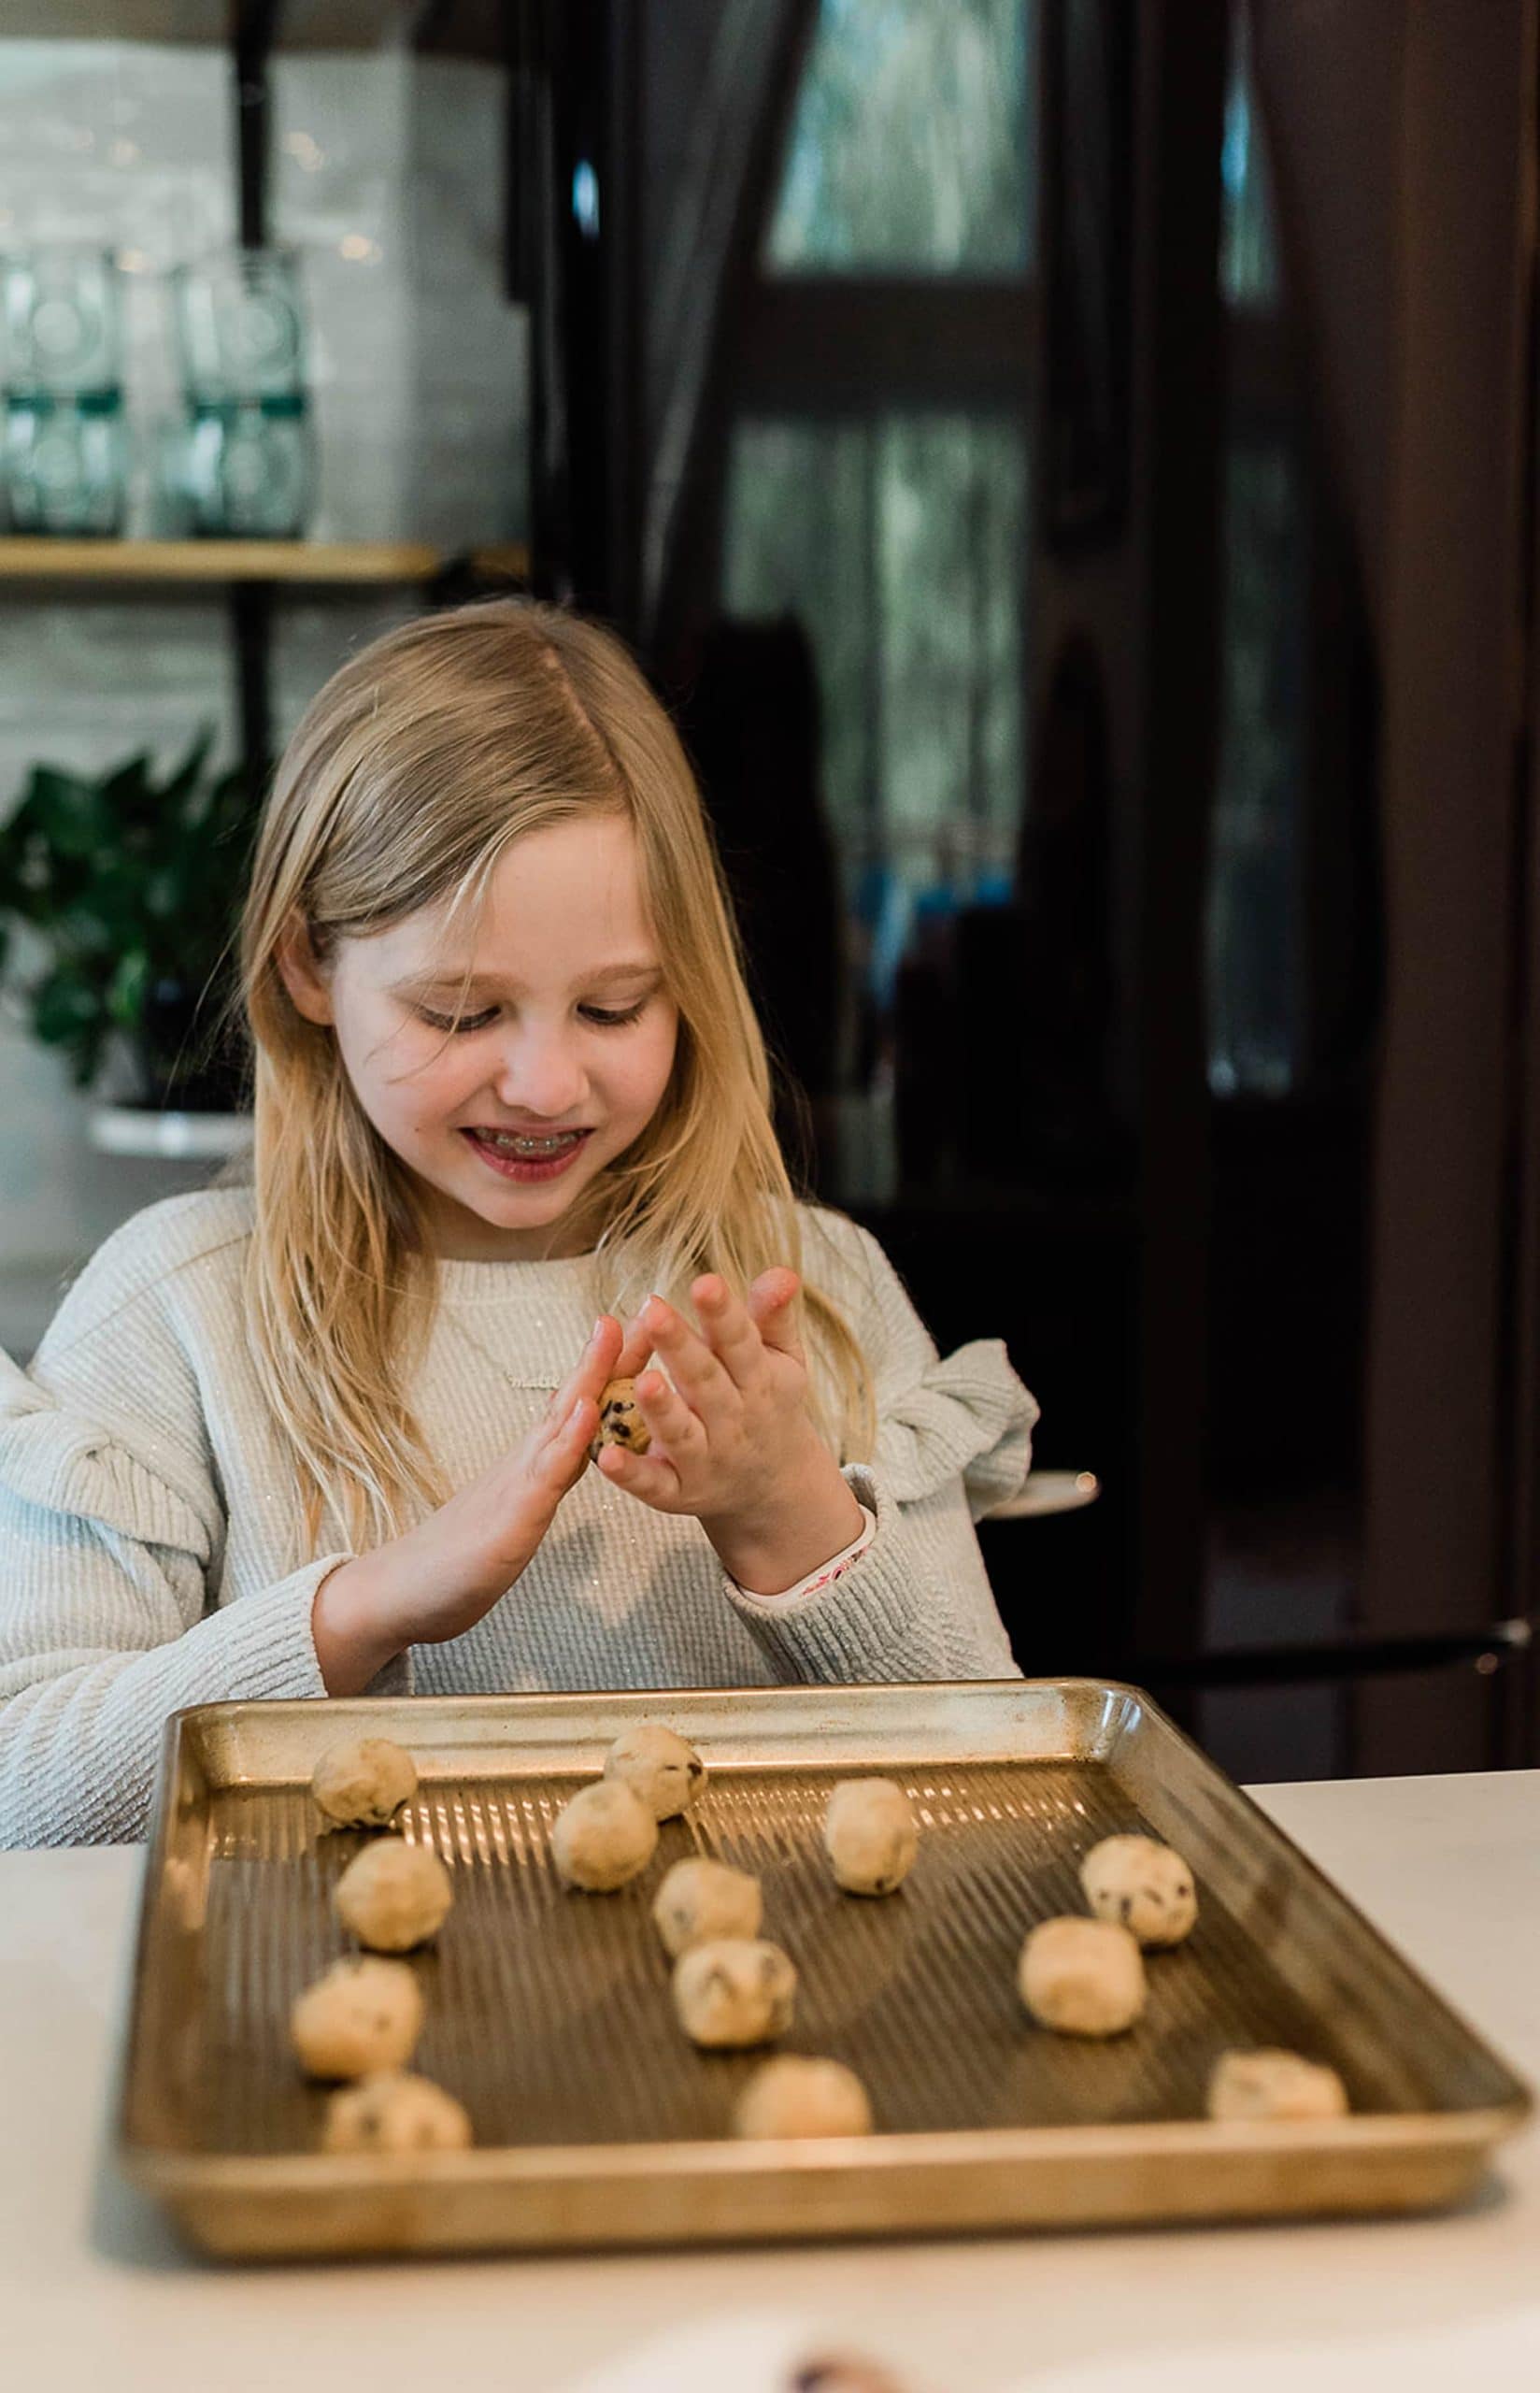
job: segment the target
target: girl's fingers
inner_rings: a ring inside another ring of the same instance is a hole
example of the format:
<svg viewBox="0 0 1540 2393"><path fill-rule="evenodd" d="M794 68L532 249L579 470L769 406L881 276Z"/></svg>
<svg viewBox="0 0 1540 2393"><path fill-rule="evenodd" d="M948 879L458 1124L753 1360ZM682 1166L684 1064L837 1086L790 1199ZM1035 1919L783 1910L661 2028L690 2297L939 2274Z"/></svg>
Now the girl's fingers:
<svg viewBox="0 0 1540 2393"><path fill-rule="evenodd" d="M649 1371L636 1381L635 1391L638 1408L654 1441L666 1450L670 1456L680 1457L704 1446L706 1438L703 1423L659 1371Z"/></svg>
<svg viewBox="0 0 1540 2393"><path fill-rule="evenodd" d="M748 1389L763 1358L763 1340L749 1311L725 1282L716 1275L706 1275L692 1283L691 1294L707 1342L740 1392Z"/></svg>
<svg viewBox="0 0 1540 2393"><path fill-rule="evenodd" d="M635 1377L645 1367L652 1355L653 1342L651 1334L642 1324L641 1313L624 1326L621 1345L611 1371L611 1377Z"/></svg>
<svg viewBox="0 0 1540 2393"><path fill-rule="evenodd" d="M601 1447L596 1468L610 1483L657 1510L677 1511L682 1487L677 1471L663 1457L650 1454L642 1457L620 1446Z"/></svg>
<svg viewBox="0 0 1540 2393"><path fill-rule="evenodd" d="M794 1317L790 1309L802 1285L798 1275L787 1267L776 1267L756 1277L748 1293L748 1311L763 1344L789 1354L800 1362L804 1359L801 1341L795 1331Z"/></svg>
<svg viewBox="0 0 1540 2393"><path fill-rule="evenodd" d="M620 1375L616 1367L623 1338L620 1325L607 1313L598 1319L576 1367L553 1396L547 1411L547 1425L549 1429L564 1420L572 1403L581 1395L597 1398L609 1380Z"/></svg>
<svg viewBox="0 0 1540 2393"><path fill-rule="evenodd" d="M551 1442L552 1449L561 1455L585 1454L599 1427L599 1406L592 1396L578 1396L558 1424Z"/></svg>
<svg viewBox="0 0 1540 2393"><path fill-rule="evenodd" d="M573 1484L586 1465L590 1445L598 1429L598 1406L591 1396L580 1396L550 1425L537 1443L527 1468L538 1483L562 1495Z"/></svg>
<svg viewBox="0 0 1540 2393"><path fill-rule="evenodd" d="M735 1383L704 1339L663 1298L652 1297L638 1318L650 1332L656 1351L666 1360L675 1388L696 1412L705 1415L736 1395Z"/></svg>
<svg viewBox="0 0 1540 2393"><path fill-rule="evenodd" d="M693 1283L691 1292L705 1336L700 1335L663 1297L650 1297L636 1316L619 1331L620 1347L606 1368L606 1378L638 1377L655 1352L666 1354L675 1380L691 1399L726 1392L706 1359L714 1356L726 1379L742 1390L758 1361L761 1346L766 1345L803 1360L802 1345L792 1326L790 1308L802 1287L797 1274L786 1267L775 1267L756 1278L744 1303L717 1274L705 1275Z"/></svg>
<svg viewBox="0 0 1540 2393"><path fill-rule="evenodd" d="M577 1380L578 1391L597 1397L609 1379L619 1375L617 1367L623 1341L623 1333L618 1321L605 1313L597 1322L578 1366Z"/></svg>

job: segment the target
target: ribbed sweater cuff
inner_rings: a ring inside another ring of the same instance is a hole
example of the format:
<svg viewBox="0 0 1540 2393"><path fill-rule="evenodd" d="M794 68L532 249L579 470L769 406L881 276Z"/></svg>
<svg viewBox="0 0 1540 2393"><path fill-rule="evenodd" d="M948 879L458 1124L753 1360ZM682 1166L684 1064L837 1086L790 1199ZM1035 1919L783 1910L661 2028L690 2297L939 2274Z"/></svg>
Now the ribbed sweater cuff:
<svg viewBox="0 0 1540 2393"><path fill-rule="evenodd" d="M877 1517L877 1533L863 1553L829 1585L802 1597L756 1598L724 1578L728 1598L784 1682L896 1682L928 1674L920 1664L933 1640L917 1636L919 1601L912 1570L904 1557L897 1504L876 1475L863 1466L847 1466L844 1474L859 1500Z"/></svg>
<svg viewBox="0 0 1540 2393"><path fill-rule="evenodd" d="M174 1712L221 1700L321 1698L325 1692L309 1626L315 1588L340 1557L334 1555L204 1618L175 1639L140 1653L121 1655L14 1698L1 1809L7 1842L53 1844L121 1841L143 1836L167 1719Z"/></svg>
<svg viewBox="0 0 1540 2393"><path fill-rule="evenodd" d="M172 1646L162 1649L168 1681L183 1689L166 1708L230 1699L264 1700L324 1696L326 1691L313 1641L311 1618L316 1592L322 1579L350 1556L335 1554L308 1565L270 1587L221 1608L204 1618Z"/></svg>

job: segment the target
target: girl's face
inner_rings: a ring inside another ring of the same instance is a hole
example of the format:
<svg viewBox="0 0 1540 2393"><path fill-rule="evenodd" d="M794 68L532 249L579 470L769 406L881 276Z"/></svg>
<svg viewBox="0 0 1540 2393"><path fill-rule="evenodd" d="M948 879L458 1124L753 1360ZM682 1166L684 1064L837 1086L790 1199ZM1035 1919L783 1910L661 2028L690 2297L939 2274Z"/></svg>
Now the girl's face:
<svg viewBox="0 0 1540 2393"><path fill-rule="evenodd" d="M447 1259L537 1259L577 1251L563 1243L561 1225L577 1195L640 1136L664 1095L674 1060L678 1024L646 914L635 831L623 816L605 815L546 828L515 840L493 872L479 922L449 931L445 907L428 907L378 935L342 939L327 971L318 970L302 938L279 958L285 982L302 1014L333 1026L346 1071L365 1114L426 1196L436 1252Z"/></svg>

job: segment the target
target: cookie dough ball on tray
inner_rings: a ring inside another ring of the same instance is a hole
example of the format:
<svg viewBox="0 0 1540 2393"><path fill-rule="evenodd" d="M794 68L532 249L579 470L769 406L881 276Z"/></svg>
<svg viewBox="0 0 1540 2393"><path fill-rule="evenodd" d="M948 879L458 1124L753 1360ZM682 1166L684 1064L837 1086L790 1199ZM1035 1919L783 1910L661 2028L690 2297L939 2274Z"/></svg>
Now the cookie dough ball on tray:
<svg viewBox="0 0 1540 2393"><path fill-rule="evenodd" d="M423 2025L423 2001L416 1978L406 1963L364 1956L342 1958L297 1997L291 2011L291 2041L303 2070L314 2078L351 2079L403 2067L414 2051Z"/></svg>
<svg viewBox="0 0 1540 2393"><path fill-rule="evenodd" d="M611 1745L605 1760L605 1777L628 1784L659 1823L681 1814L692 1804L706 1782L707 1770L694 1748L665 1726L642 1723L625 1730Z"/></svg>
<svg viewBox="0 0 1540 2393"><path fill-rule="evenodd" d="M329 1746L319 1758L310 1781L315 1802L331 1824L341 1827L387 1827L398 1809L416 1793L419 1779L411 1755L392 1741L378 1738L343 1740Z"/></svg>
<svg viewBox="0 0 1540 2393"><path fill-rule="evenodd" d="M770 2041L790 2029L794 2007L796 1971L789 1956L777 1945L760 1940L720 1939L691 1946L675 1964L672 1989L677 2016L687 2036L699 2046L714 2049L746 2048Z"/></svg>
<svg viewBox="0 0 1540 2393"><path fill-rule="evenodd" d="M1207 2093L1207 2115L1218 2122L1252 2121L1320 2120L1346 2115L1349 2107L1345 2087L1336 2071L1282 2048L1224 2053L1213 2071Z"/></svg>
<svg viewBox="0 0 1540 2393"><path fill-rule="evenodd" d="M864 1896L881 1896L892 1892L906 1876L918 1851L919 1829L907 1798L898 1784L883 1777L842 1781L832 1790L823 1823L823 1842L837 1884L845 1891Z"/></svg>
<svg viewBox="0 0 1540 2393"><path fill-rule="evenodd" d="M734 2131L739 2137L754 2139L798 2139L870 2134L873 2125L870 2104L862 2082L851 2070L833 2059L783 2056L763 2063L745 2088L734 2111Z"/></svg>
<svg viewBox="0 0 1540 2393"><path fill-rule="evenodd" d="M1143 1835L1128 1834L1105 1838L1086 1855L1079 1870L1080 1883L1089 1906L1096 1918L1124 1925L1147 1949L1172 1947L1190 1934L1197 1916L1197 1899L1192 1871L1180 1855L1169 1846Z"/></svg>
<svg viewBox="0 0 1540 2393"><path fill-rule="evenodd" d="M599 1398L599 1427L589 1448L591 1459L596 1463L604 1446L616 1445L639 1455L649 1452L651 1437L636 1401L635 1378L623 1377L608 1382Z"/></svg>
<svg viewBox="0 0 1540 2393"><path fill-rule="evenodd" d="M366 1947L383 1953L403 1953L431 1939L442 1925L453 1902L452 1882L442 1861L430 1849L392 1838L373 1844L355 1856L338 1880L333 1900L341 1923Z"/></svg>
<svg viewBox="0 0 1540 2393"><path fill-rule="evenodd" d="M1133 1934L1119 1924L1066 1915L1041 1923L1027 1935L1019 1962L1018 1984L1024 2004L1040 2024L1060 2032L1089 2037L1106 2037L1123 2032L1139 2017L1146 2000L1146 1980L1139 1947Z"/></svg>
<svg viewBox="0 0 1540 2393"><path fill-rule="evenodd" d="M562 1810L552 1827L550 1843L555 1867L563 1883L589 1892L611 1892L634 1879L652 1858L659 1839L655 1815L631 1788L620 1780L604 1779L583 1787Z"/></svg>
<svg viewBox="0 0 1540 2393"><path fill-rule="evenodd" d="M708 1940L756 1940L763 1920L763 1897L758 1880L710 1857L696 1856L676 1862L661 1881L651 1913L665 1950L675 1958L692 1945Z"/></svg>
<svg viewBox="0 0 1540 2393"><path fill-rule="evenodd" d="M467 2148L475 2142L469 2115L460 2102L428 2079L400 2071L372 2075L329 2098L322 2133L322 2148L329 2153L405 2153Z"/></svg>

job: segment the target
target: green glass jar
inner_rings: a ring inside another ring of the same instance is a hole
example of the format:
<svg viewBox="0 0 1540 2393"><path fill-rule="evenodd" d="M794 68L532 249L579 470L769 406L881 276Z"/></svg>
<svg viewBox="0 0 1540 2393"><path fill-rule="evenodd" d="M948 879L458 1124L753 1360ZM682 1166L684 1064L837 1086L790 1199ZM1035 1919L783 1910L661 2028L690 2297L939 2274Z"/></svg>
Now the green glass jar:
<svg viewBox="0 0 1540 2393"><path fill-rule="evenodd" d="M296 393L245 400L207 400L190 403L181 484L189 531L196 536L240 537L296 537L303 534L310 502L313 476L312 446L305 399Z"/></svg>
<svg viewBox="0 0 1540 2393"><path fill-rule="evenodd" d="M5 386L13 393L45 392L54 397L87 397L121 389L121 275L112 252L88 245L60 244L11 251L0 257L0 344Z"/></svg>
<svg viewBox="0 0 1540 2393"><path fill-rule="evenodd" d="M170 281L183 386L190 402L297 395L305 390L305 323L299 262L293 251L278 249L238 249L217 252L174 270Z"/></svg>
<svg viewBox="0 0 1540 2393"><path fill-rule="evenodd" d="M185 442L176 480L188 531L207 537L295 537L303 533L313 495L314 458L306 391L304 311L298 260L287 251L242 249L216 253L175 271L172 290L186 414Z"/></svg>
<svg viewBox="0 0 1540 2393"><path fill-rule="evenodd" d="M112 388L69 394L11 390L4 401L3 481L9 530L19 536L111 537L121 532L125 506L127 447L121 389Z"/></svg>

